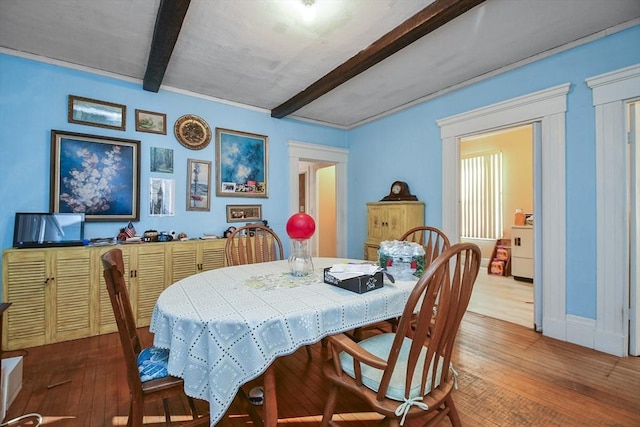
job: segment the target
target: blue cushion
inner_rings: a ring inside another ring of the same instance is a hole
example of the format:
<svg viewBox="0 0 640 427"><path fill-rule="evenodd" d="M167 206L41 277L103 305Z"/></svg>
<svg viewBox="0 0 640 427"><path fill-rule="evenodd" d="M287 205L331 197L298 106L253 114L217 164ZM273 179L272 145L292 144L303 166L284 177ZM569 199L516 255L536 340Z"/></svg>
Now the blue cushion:
<svg viewBox="0 0 640 427"><path fill-rule="evenodd" d="M386 396L391 399L399 401L405 401L404 392L406 373L406 361L408 356L411 343L411 339L405 337L400 352L387 392ZM359 345L369 352L387 361L395 335L394 333L377 334L370 338L360 341ZM377 392L379 388L383 373L383 371L361 363L363 384L368 388ZM423 348L419 357L417 364L417 368L413 375L409 399L422 397L420 393L420 385L422 374L422 369L418 367L424 366L424 359L426 356L426 348ZM345 373L354 378L353 358L345 352L340 353L341 366ZM437 366L436 383L438 387L441 377L443 360L441 357ZM431 382L429 376L425 392L428 393L431 388ZM433 365L433 360L429 368L430 370Z"/></svg>
<svg viewBox="0 0 640 427"><path fill-rule="evenodd" d="M169 376L167 366L169 355L169 350L151 346L141 351L137 359L138 370L140 375L141 381L144 382Z"/></svg>

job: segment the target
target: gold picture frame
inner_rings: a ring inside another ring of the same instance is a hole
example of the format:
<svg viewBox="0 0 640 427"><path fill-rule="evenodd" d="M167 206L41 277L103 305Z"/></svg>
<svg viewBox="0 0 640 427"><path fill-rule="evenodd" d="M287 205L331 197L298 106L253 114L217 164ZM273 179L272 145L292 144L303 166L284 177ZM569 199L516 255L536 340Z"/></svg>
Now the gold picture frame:
<svg viewBox="0 0 640 427"><path fill-rule="evenodd" d="M239 222L262 221L262 204L255 204L253 205L226 205L226 215L228 223L235 222Z"/></svg>

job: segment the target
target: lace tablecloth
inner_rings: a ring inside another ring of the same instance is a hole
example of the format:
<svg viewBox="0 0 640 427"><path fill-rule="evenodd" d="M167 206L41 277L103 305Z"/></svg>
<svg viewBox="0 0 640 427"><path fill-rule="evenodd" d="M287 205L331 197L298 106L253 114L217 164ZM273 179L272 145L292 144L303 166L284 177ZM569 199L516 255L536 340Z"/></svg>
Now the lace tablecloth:
<svg viewBox="0 0 640 427"><path fill-rule="evenodd" d="M262 374L277 357L291 353L303 345L314 343L327 336L400 315L415 281L397 281L394 285L385 280L383 288L361 294L354 293L322 282L321 269L346 260L314 257L315 274L311 277L297 279L289 275L287 261L281 261L223 268L200 273L177 282L163 291L154 308L150 329L154 334L154 346L171 349L168 368L170 374L184 379L185 391L188 395L209 401L212 427L220 420L232 402L240 386Z"/></svg>

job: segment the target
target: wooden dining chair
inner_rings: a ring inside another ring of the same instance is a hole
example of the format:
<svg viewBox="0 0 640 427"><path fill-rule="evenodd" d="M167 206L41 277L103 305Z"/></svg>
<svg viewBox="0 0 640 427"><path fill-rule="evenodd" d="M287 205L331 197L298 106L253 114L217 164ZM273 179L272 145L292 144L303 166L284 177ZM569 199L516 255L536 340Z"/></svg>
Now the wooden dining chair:
<svg viewBox="0 0 640 427"><path fill-rule="evenodd" d="M248 224L234 230L227 238L225 249L225 254L227 265L231 266L258 263L270 261L283 260L284 256L283 246L281 241L277 234L270 228L263 225L253 224Z"/></svg>
<svg viewBox="0 0 640 427"><path fill-rule="evenodd" d="M424 247L425 253L425 271L429 264L434 260L445 250L450 247L450 242L445 233L436 227L428 226L418 226L406 231L398 240L417 243Z"/></svg>
<svg viewBox="0 0 640 427"><path fill-rule="evenodd" d="M143 423L144 407L145 403L152 400L162 399L164 407L166 424L171 425L169 406L169 398L183 396L187 398L193 420L186 423L189 427L209 425L209 415L198 416L194 400L185 395L183 379L168 375L166 368L168 351L153 347L143 348L143 344L137 330L134 317L124 276L124 267L122 252L118 247L108 251L102 255L103 272L117 326L126 365L127 379L130 395L130 405L127 426L132 427L141 427Z"/></svg>
<svg viewBox="0 0 640 427"><path fill-rule="evenodd" d="M403 425L405 419L422 418L420 425L437 425L448 415L453 427L462 425L451 394L457 386L457 375L452 362L454 344L460 323L467 308L480 266L481 255L479 247L470 243L459 243L447 249L431 263L414 287L406 304L396 332L378 334L356 343L346 333L329 337L332 358L323 365L324 376L331 382L332 387L323 413L322 426L337 425L331 421L339 394L347 391L358 395L375 411L383 415L392 427ZM414 312L419 313L415 325L411 325ZM434 318L431 314L437 306L438 314Z"/></svg>
<svg viewBox="0 0 640 427"><path fill-rule="evenodd" d="M406 241L420 244L424 248L425 254L425 262L424 267L426 271L432 261L436 259L442 252L450 247L450 242L445 233L436 227L428 226L417 226L406 231L399 239L401 241ZM385 330L384 328L390 326L392 331L395 331L398 325L399 318L390 318L373 325L362 327L354 331L354 337L359 341L363 335L363 331L372 329Z"/></svg>

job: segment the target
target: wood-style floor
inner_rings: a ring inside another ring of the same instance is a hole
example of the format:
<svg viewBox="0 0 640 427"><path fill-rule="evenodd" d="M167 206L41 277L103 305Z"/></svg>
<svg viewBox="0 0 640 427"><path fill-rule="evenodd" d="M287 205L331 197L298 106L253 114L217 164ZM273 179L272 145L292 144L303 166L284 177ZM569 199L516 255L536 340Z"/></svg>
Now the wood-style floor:
<svg viewBox="0 0 640 427"><path fill-rule="evenodd" d="M521 281L516 281L512 276L506 277L488 274L486 268L481 268L474 287L468 310L472 312L503 320L530 328L534 328L534 292L532 283Z"/></svg>
<svg viewBox="0 0 640 427"><path fill-rule="evenodd" d="M640 427L640 358L619 358L545 337L528 328L474 313L468 312L463 321L458 337L455 361L460 387L454 398L465 426L621 426ZM126 425L128 394L120 346L115 334L101 336L27 349L22 352L5 352L4 357L22 354L24 358L23 388L10 408L5 421L23 414L36 412L42 415L46 426L68 426L89 427ZM318 426L328 386L321 373L319 364L327 358L327 351L319 343L312 346L313 355L310 361L304 348L277 360L276 367L280 424L301 427ZM379 418L353 397L346 395L338 401L339 425L353 427L374 426ZM239 426L252 425L243 402L236 398L224 426ZM145 425L162 426L162 406L149 406ZM187 412L184 402L173 402L173 410L181 420ZM151 337L147 330L143 330L146 342L151 344ZM418 427L407 422L406 427Z"/></svg>

